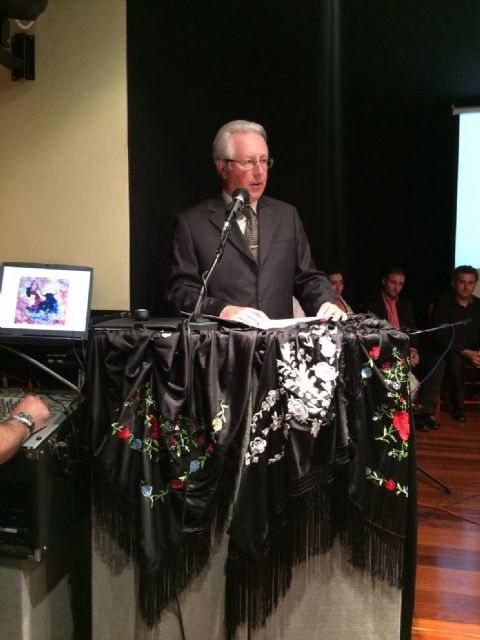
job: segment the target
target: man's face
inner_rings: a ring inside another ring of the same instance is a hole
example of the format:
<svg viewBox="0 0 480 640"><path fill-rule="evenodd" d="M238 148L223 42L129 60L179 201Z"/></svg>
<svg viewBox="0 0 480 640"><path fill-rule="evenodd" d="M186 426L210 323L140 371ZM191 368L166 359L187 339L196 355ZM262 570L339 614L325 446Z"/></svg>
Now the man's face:
<svg viewBox="0 0 480 640"><path fill-rule="evenodd" d="M230 196L237 188L243 188L247 189L250 195L250 202L256 202L262 195L266 186L268 174L268 167L262 167L258 161L254 164L253 168L246 170L242 165L237 162L226 162L222 160L216 160L217 171L223 180L223 188ZM239 133L232 134L230 139L231 153L231 160L245 160L250 159L256 161L264 158L268 158L268 149L265 140L261 135L252 132L243 134Z"/></svg>
<svg viewBox="0 0 480 640"><path fill-rule="evenodd" d="M476 286L476 280L474 274L464 273L460 272L457 276L453 283L454 291L456 297L458 301L462 301L464 302L469 301L470 297L471 297Z"/></svg>
<svg viewBox="0 0 480 640"><path fill-rule="evenodd" d="M405 280L404 276L401 274L394 274L392 273L382 280L382 287L385 294L392 299L396 299L400 293L403 288Z"/></svg>

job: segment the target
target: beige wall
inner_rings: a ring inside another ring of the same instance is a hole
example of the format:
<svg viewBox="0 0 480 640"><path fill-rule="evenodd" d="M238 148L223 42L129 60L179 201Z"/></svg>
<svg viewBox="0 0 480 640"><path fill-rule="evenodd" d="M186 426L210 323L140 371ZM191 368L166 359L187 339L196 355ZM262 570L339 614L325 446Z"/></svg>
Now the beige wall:
<svg viewBox="0 0 480 640"><path fill-rule="evenodd" d="M122 0L50 0L46 10L28 32L36 35L36 80L11 82L9 70L0 66L0 260L90 265L94 268L93 309L129 309L129 236L126 78L126 2ZM15 23L11 22L12 30L19 31Z"/></svg>

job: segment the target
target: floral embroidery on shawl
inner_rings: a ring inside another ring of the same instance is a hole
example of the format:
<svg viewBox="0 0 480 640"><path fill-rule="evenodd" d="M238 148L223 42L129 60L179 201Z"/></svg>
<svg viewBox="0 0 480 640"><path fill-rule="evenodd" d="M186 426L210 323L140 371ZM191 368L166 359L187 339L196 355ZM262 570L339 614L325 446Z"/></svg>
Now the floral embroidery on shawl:
<svg viewBox="0 0 480 640"><path fill-rule="evenodd" d="M337 362L340 349L332 339L337 337L338 331L326 325L314 325L307 331L300 332L296 341L290 339L281 345L281 358L277 358L278 388L269 390L259 409L252 417L251 438L245 458L246 465L259 462L259 456L265 452L269 433L282 429L284 438L280 449L272 454L268 459L268 465L284 459L285 451L285 441L288 440L292 420L310 430L311 437L316 439L322 426L331 422L334 416L333 394L338 373Z"/></svg>
<svg viewBox="0 0 480 640"><path fill-rule="evenodd" d="M215 450L218 432L222 429L226 421L226 410L228 406L222 401L209 427L193 419L180 415L174 423L159 414L158 408L148 384L137 391L134 398L125 402L124 406L131 409L125 416L121 423L116 422L112 423L112 435L124 440L133 451L146 454L151 461L158 462L161 457L169 457L187 460L182 474L169 480L165 488L155 491L153 486L141 479L140 484L141 495L150 501L152 509L157 499L163 501L172 491L184 488L192 474L202 469ZM135 436L135 422L143 424L143 433ZM127 422L131 426L124 426Z"/></svg>
<svg viewBox="0 0 480 640"><path fill-rule="evenodd" d="M381 434L374 437L376 441L385 443L388 456L400 462L408 457L408 442L410 431L410 423L408 409L410 401L409 374L410 368L408 359L402 355L397 347L393 347L391 351L391 357L382 361L382 354L379 346L374 346L369 351L369 360L362 371L363 384L369 384L372 376L371 369L375 366L384 379L387 390L385 394L385 401L377 405L371 419L374 432ZM400 496L408 497L408 485L402 483L397 479L387 478L379 471L366 466L366 478L379 486ZM370 369L370 374L365 375L365 369ZM373 361L378 361L378 365Z"/></svg>

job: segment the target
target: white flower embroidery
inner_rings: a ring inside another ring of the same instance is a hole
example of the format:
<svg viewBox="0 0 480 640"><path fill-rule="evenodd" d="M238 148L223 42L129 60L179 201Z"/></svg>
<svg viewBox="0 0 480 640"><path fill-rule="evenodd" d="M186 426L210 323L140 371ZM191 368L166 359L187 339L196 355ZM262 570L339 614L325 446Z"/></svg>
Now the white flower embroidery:
<svg viewBox="0 0 480 640"><path fill-rule="evenodd" d="M311 430L312 437L316 438L320 430L321 426L321 425L320 421L315 418L311 421L311 425L312 423Z"/></svg>
<svg viewBox="0 0 480 640"><path fill-rule="evenodd" d="M283 450L280 454L276 454L273 458L268 459L268 464L272 464L281 460L284 456L284 452Z"/></svg>
<svg viewBox="0 0 480 640"><path fill-rule="evenodd" d="M281 357L277 362L279 388L268 390L259 410L252 416L251 439L245 458L245 464L257 463L265 452L268 444L276 449L267 460L267 464L273 464L283 459L285 442L290 436L290 421L294 420L298 424L307 425L312 438L316 438L324 425L329 423L333 417L333 395L338 374L337 369L337 362L340 350L335 341L338 331L323 324L310 326L307 331L300 332L295 340L287 341L280 346ZM275 431L282 431L272 440Z"/></svg>
<svg viewBox="0 0 480 640"><path fill-rule="evenodd" d="M331 358L335 355L337 348L334 342L329 339L325 337L320 339L321 349L321 354L327 358Z"/></svg>
<svg viewBox="0 0 480 640"><path fill-rule="evenodd" d="M289 412L298 422L302 423L306 423L309 416L309 412L307 408L303 402L299 399L291 398L288 402L288 408Z"/></svg>
<svg viewBox="0 0 480 640"><path fill-rule="evenodd" d="M266 440L259 437L256 437L250 444L250 448L253 454L258 454L262 453L265 449L267 444Z"/></svg>
<svg viewBox="0 0 480 640"><path fill-rule="evenodd" d="M316 377L326 382L329 381L335 380L338 374L335 368L325 362L321 362L314 366L314 372Z"/></svg>

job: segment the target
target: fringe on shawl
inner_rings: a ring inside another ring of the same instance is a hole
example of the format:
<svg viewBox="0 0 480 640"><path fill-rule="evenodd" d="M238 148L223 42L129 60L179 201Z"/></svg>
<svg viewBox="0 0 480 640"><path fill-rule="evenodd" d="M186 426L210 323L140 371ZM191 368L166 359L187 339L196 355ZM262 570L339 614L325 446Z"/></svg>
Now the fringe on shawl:
<svg viewBox="0 0 480 640"><path fill-rule="evenodd" d="M163 610L173 598L177 596L193 579L199 575L210 557L212 547L210 532L206 532L202 534L196 533L185 534L181 541L180 546L158 564L153 572L148 570L140 563L139 590L139 600L140 608L144 621L150 628L159 622Z"/></svg>
<svg viewBox="0 0 480 640"><path fill-rule="evenodd" d="M346 529L341 532L341 541L346 547L349 559L353 566L366 571L371 575L372 579L377 578L387 582L391 587L404 588L404 572L405 536L396 534L381 527L365 519L356 507L350 502Z"/></svg>
<svg viewBox="0 0 480 640"><path fill-rule="evenodd" d="M139 561L139 600L141 612L146 624L151 627L159 622L163 609L196 577L200 574L210 558L212 551L223 535L232 502L236 476L240 462L240 452L230 456L223 469L218 482L209 519L209 530L183 534L176 549L169 550L168 558L161 559L153 569L146 566L139 553L138 519L136 515L136 508L120 489L108 480L98 465L94 466L94 503L97 521L100 527L109 533L128 557Z"/></svg>
<svg viewBox="0 0 480 640"><path fill-rule="evenodd" d="M97 523L103 529L117 542L121 549L125 552L130 560L137 556L137 522L136 511L133 504L128 501L125 495L120 489L110 482L101 469L99 463L94 460L93 471L93 501Z"/></svg>
<svg viewBox="0 0 480 640"><path fill-rule="evenodd" d="M278 517L266 542L262 551L253 557L244 553L231 541L226 566L226 628L228 640L232 640L239 625L245 622L251 630L264 626L266 620L275 609L290 587L294 566L310 557L326 552L333 545L334 531L331 509L331 483L326 481L327 475L324 470L317 470L301 481L289 482L289 500L287 506Z"/></svg>

